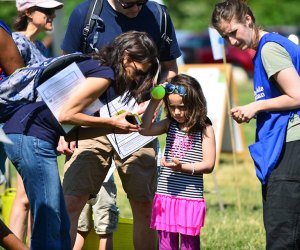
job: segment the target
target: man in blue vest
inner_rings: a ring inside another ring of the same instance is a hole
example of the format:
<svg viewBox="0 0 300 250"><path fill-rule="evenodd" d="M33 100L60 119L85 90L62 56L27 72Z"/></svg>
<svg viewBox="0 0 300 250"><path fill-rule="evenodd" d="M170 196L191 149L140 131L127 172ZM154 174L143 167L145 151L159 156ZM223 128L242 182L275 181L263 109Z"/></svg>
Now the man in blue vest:
<svg viewBox="0 0 300 250"><path fill-rule="evenodd" d="M114 151L111 144L106 137L99 137L92 140L79 141L78 149L73 147L67 149L64 145L62 150L67 153L71 153L72 157L66 163L66 169L63 185L65 199L71 222L71 237L74 242L77 226L77 222L81 211L91 194L95 194L99 190L101 185L110 165L112 158L114 158L123 186L129 200L132 209L134 225L134 233L133 237L135 249L148 249L152 250L156 248L156 232L149 228L151 215L152 201L156 187L156 166L155 155L156 143L151 143L137 151L130 156L121 160ZM160 26L161 14L156 2L144 0L104 0L102 9L98 21L100 23L87 38L87 52L92 52L102 47L108 43L121 33L131 30L143 31L149 33L157 45L160 50L159 60L161 65L161 70L159 82L162 82L178 73L176 60L181 54L177 41L173 25L171 19L167 17L167 25L168 33L167 38L162 42ZM86 0L75 8L70 17L68 27L61 47L64 53L70 53L78 51L82 51L82 33L91 0ZM77 183L80 178L80 184Z"/></svg>

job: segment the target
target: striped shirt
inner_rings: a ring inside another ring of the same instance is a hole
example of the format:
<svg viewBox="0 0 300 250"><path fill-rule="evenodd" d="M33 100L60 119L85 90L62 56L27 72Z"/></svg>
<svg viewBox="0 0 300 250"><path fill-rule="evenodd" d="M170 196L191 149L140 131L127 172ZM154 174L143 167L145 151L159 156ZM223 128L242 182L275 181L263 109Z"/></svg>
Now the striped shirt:
<svg viewBox="0 0 300 250"><path fill-rule="evenodd" d="M167 161L171 161L172 158L177 158L183 163L189 163L198 162L203 160L202 145L202 132L196 132L188 134L180 129L177 122L171 122L170 126L167 133L165 155ZM161 167L160 174L158 182L157 193L160 194L168 195L185 198L195 199L199 199L203 198L203 174L197 174L185 173L173 170L171 168Z"/></svg>

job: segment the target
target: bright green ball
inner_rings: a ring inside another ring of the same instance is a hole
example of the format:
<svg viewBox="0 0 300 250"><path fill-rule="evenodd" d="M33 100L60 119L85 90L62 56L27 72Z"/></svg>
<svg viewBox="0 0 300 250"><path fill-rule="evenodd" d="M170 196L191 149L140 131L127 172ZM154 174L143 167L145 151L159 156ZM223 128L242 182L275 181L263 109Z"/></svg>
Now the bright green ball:
<svg viewBox="0 0 300 250"><path fill-rule="evenodd" d="M158 100L160 100L164 98L165 94L165 88L162 86L161 85L154 87L151 91L151 95L153 99Z"/></svg>

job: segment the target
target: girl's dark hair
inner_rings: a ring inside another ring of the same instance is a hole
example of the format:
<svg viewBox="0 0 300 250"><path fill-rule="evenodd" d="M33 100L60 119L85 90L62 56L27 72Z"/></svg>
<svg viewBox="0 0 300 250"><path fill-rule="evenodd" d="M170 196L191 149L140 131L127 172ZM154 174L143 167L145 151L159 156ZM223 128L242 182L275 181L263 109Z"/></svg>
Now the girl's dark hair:
<svg viewBox="0 0 300 250"><path fill-rule="evenodd" d="M138 102L142 101L143 94L148 91L152 85L152 82L158 66L157 58L158 54L156 45L146 32L129 31L120 35L114 39L112 43L107 46L102 48L94 57L99 60L101 65L108 66L114 69L115 75L115 80L114 85L115 90L118 95L123 95L127 91L129 91L125 99L128 101L131 97L135 97ZM145 63L149 63L152 65L149 70L143 82L131 81L125 77L125 71L123 62L126 55L130 60L144 64Z"/></svg>
<svg viewBox="0 0 300 250"><path fill-rule="evenodd" d="M207 106L206 99L204 95L201 87L198 81L194 78L188 75L184 74L179 74L169 80L169 84L170 83L174 85L181 86L185 87L186 91L186 95L182 96L183 98L183 103L185 107L186 113L186 117L187 119L185 124L189 129L188 133L200 131L202 132L207 126L209 124L207 116ZM168 93L164 98L165 103L167 108L167 116L169 119L173 119L170 114L170 112L168 109Z"/></svg>

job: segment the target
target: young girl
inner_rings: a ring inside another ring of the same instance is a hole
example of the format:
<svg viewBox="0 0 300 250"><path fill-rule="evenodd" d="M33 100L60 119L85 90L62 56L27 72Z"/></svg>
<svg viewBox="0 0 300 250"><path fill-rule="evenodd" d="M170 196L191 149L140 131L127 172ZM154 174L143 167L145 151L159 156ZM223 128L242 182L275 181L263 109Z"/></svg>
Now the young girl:
<svg viewBox="0 0 300 250"><path fill-rule="evenodd" d="M166 96L164 98L167 112L167 116L163 121L152 123L153 115L161 100L152 99L143 116L143 123L140 133L144 135L159 135L167 132L166 144L164 156L161 161L161 167L157 190L155 197L152 211L151 228L158 230L159 240L159 249L179 249L179 236L180 234L181 249L200 249L200 230L204 223L206 207L203 195L203 173L212 173L215 162L215 150L216 152L214 132L211 123L207 116L206 100L203 94L200 84L193 78L187 75L178 75L171 79L169 83L165 85Z"/></svg>
<svg viewBox="0 0 300 250"><path fill-rule="evenodd" d="M242 50L250 48L257 52L253 60L254 66L254 73L253 80L255 101L245 105L232 108L231 115L234 120L239 123L249 122L252 118L256 118L256 143L249 147L251 155L255 163L257 176L262 183L263 209L264 224L266 231L266 249L299 249L300 241L300 235L299 231L300 219L299 213L300 203L300 96L300 47L288 39L276 33L270 33L264 30L256 24L254 14L245 2L241 0L228 0L215 5L212 15L212 24L226 41L232 45Z"/></svg>
<svg viewBox="0 0 300 250"><path fill-rule="evenodd" d="M60 136L65 135L61 127L44 102L35 102L23 106L16 111L10 119L6 121L3 130L15 145L6 144L5 149L8 156L22 177L33 217L33 228L31 242L31 249L71 249L70 238L70 227L69 218L66 210L58 171L56 147ZM105 135L113 131L123 133L138 132L138 126L127 122L125 118L127 112L117 116L108 117L88 116L82 111L99 97L110 100L114 91L116 96L126 94L128 98L134 97L139 100L145 91L149 89L157 67L157 49L153 41L145 32L125 32L116 38L112 43L101 50L98 55L98 60L89 59L76 64L86 78L82 84L62 106L62 111L58 121L63 124L72 124L78 126L77 132L79 139L83 136L94 136ZM82 132L87 129L89 134Z"/></svg>

